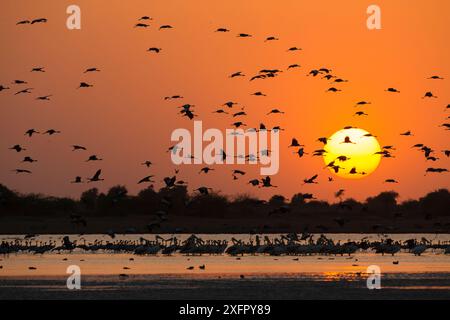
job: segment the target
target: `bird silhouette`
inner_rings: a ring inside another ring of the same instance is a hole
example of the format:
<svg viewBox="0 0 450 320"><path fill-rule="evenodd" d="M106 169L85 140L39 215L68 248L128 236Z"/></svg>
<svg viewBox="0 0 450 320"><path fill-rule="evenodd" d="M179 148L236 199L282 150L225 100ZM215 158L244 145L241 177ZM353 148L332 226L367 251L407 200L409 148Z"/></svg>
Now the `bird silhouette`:
<svg viewBox="0 0 450 320"><path fill-rule="evenodd" d="M93 182L104 181L104 179L100 178L100 176L102 172L102 170L100 169L98 170L97 170L93 177L89 178L87 178L88 182L88 183Z"/></svg>
<svg viewBox="0 0 450 320"><path fill-rule="evenodd" d="M82 178L80 176L76 176L74 180L69 183L73 183L76 184L82 183Z"/></svg>
<svg viewBox="0 0 450 320"><path fill-rule="evenodd" d="M41 134L46 134L50 135L59 134L62 132L54 129L50 129L46 131Z"/></svg>
<svg viewBox="0 0 450 320"><path fill-rule="evenodd" d="M35 67L31 69L31 72L45 72L44 67Z"/></svg>
<svg viewBox="0 0 450 320"><path fill-rule="evenodd" d="M426 171L425 176L428 173L439 173L448 172L448 169L444 168L436 168L430 167L426 169Z"/></svg>
<svg viewBox="0 0 450 320"><path fill-rule="evenodd" d="M85 82L80 82L80 84L78 88L87 88L92 87L94 86Z"/></svg>
<svg viewBox="0 0 450 320"><path fill-rule="evenodd" d="M35 99L37 100L41 100L50 101L50 97L53 95L48 95L44 96L40 96Z"/></svg>
<svg viewBox="0 0 450 320"><path fill-rule="evenodd" d="M87 68L84 72L84 73L99 72L101 71L99 69L95 67L90 67L92 68Z"/></svg>
<svg viewBox="0 0 450 320"><path fill-rule="evenodd" d="M278 109L272 109L271 111L267 113L267 115L274 114L283 114L286 112L281 111Z"/></svg>
<svg viewBox="0 0 450 320"><path fill-rule="evenodd" d="M412 136L413 135L411 131L405 131L407 132L400 133L400 135L405 136Z"/></svg>
<svg viewBox="0 0 450 320"><path fill-rule="evenodd" d="M17 174L25 173L27 174L31 174L32 172L30 170L22 169L16 169L12 171L15 172Z"/></svg>
<svg viewBox="0 0 450 320"><path fill-rule="evenodd" d="M17 84L18 85L23 84L27 84L27 82L23 80L15 80L11 83L13 84Z"/></svg>
<svg viewBox="0 0 450 320"><path fill-rule="evenodd" d="M202 195L208 195L210 190L211 190L213 189L203 186L202 186L198 188L193 191L197 191Z"/></svg>
<svg viewBox="0 0 450 320"><path fill-rule="evenodd" d="M343 90L339 89L338 89L334 87L329 87L331 88L328 88L326 92L338 92Z"/></svg>
<svg viewBox="0 0 450 320"><path fill-rule="evenodd" d="M304 149L305 148L300 148L295 152L293 152L299 156L299 158L303 157L303 155L307 154L309 154L305 152Z"/></svg>
<svg viewBox="0 0 450 320"><path fill-rule="evenodd" d="M26 162L33 163L38 161L36 160L35 160L28 156L26 156L22 161L22 162Z"/></svg>
<svg viewBox="0 0 450 320"><path fill-rule="evenodd" d="M2 85L0 85L0 92L4 90L7 90L11 88L7 87L6 87Z"/></svg>
<svg viewBox="0 0 450 320"><path fill-rule="evenodd" d="M276 41L280 39L274 36L268 36L270 37L265 37L267 38L263 41L267 42L270 41Z"/></svg>
<svg viewBox="0 0 450 320"><path fill-rule="evenodd" d="M396 89L391 87L389 88L388 88L384 91L389 92L395 93L399 93L401 92Z"/></svg>
<svg viewBox="0 0 450 320"><path fill-rule="evenodd" d="M161 53L159 52L162 51L162 49L160 48L154 47L150 47L150 48L146 50L149 52Z"/></svg>
<svg viewBox="0 0 450 320"><path fill-rule="evenodd" d="M361 106L369 104L371 104L371 102L364 101L360 101L356 103L355 106L356 107L357 106Z"/></svg>
<svg viewBox="0 0 450 320"><path fill-rule="evenodd" d="M159 30L167 29L171 29L174 28L170 25L161 25L159 28Z"/></svg>
<svg viewBox="0 0 450 320"><path fill-rule="evenodd" d="M221 114L221 113L225 114L229 114L229 113L222 109L218 109L215 111L213 111L213 113L217 113Z"/></svg>
<svg viewBox="0 0 450 320"><path fill-rule="evenodd" d="M304 147L304 145L301 145L296 138L292 138L291 143L288 147Z"/></svg>
<svg viewBox="0 0 450 320"><path fill-rule="evenodd" d="M35 19L31 21L31 24L40 23L46 23L48 20L45 18L37 18L39 19Z"/></svg>
<svg viewBox="0 0 450 320"><path fill-rule="evenodd" d="M252 35L245 33L240 33L236 36L242 38L252 37Z"/></svg>
<svg viewBox="0 0 450 320"><path fill-rule="evenodd" d="M262 184L261 187L263 188L274 187L278 187L271 184L271 180L270 176L268 176L266 177L261 179Z"/></svg>
<svg viewBox="0 0 450 320"><path fill-rule="evenodd" d="M36 134L40 133L34 129L28 129L25 133L24 135L29 135L27 136L32 137L34 133L35 134Z"/></svg>
<svg viewBox="0 0 450 320"><path fill-rule="evenodd" d="M14 150L19 153L20 152L26 150L25 148L17 144L12 147L8 149L13 150Z"/></svg>
<svg viewBox="0 0 450 320"><path fill-rule="evenodd" d="M218 28L214 31L217 32L221 32L226 33L224 32L229 32L230 30L226 28Z"/></svg>
<svg viewBox="0 0 450 320"><path fill-rule="evenodd" d="M232 78L237 77L241 77L246 76L240 71L233 73L228 77Z"/></svg>
<svg viewBox="0 0 450 320"><path fill-rule="evenodd" d="M72 145L72 149L73 147L72 151L82 150L86 151L87 149L86 147L78 145Z"/></svg>
<svg viewBox="0 0 450 320"><path fill-rule="evenodd" d="M199 171L199 175L200 173L204 173L206 174L210 171L215 170L209 167L204 167Z"/></svg>
<svg viewBox="0 0 450 320"><path fill-rule="evenodd" d="M342 145L342 143L349 144L357 144L354 142L352 142L349 136L345 136L344 141L340 142Z"/></svg>
<svg viewBox="0 0 450 320"><path fill-rule="evenodd" d="M287 69L290 70L288 69L299 68L302 67L298 64L292 64L290 65L289 65Z"/></svg>
<svg viewBox="0 0 450 320"><path fill-rule="evenodd" d="M138 181L138 184L145 183L152 183L155 182L150 179L154 177L153 175L148 175L150 176L147 176Z"/></svg>
<svg viewBox="0 0 450 320"><path fill-rule="evenodd" d="M15 93L15 95L22 94L29 94L32 92L30 91L34 89L32 88L28 88L21 90Z"/></svg>
<svg viewBox="0 0 450 320"><path fill-rule="evenodd" d="M86 162L93 161L100 161L104 159L99 158L95 155L91 155L86 161Z"/></svg>
<svg viewBox="0 0 450 320"><path fill-rule="evenodd" d="M142 163L141 164L141 165L145 165L147 168L151 166L152 164L152 162L148 160L147 160Z"/></svg>
<svg viewBox="0 0 450 320"><path fill-rule="evenodd" d="M236 122L235 122L230 125L232 125L236 128L238 128L242 126L246 126L247 125L240 121Z"/></svg>
<svg viewBox="0 0 450 320"><path fill-rule="evenodd" d="M259 96L265 96L267 95L259 91L253 93L250 95Z"/></svg>
<svg viewBox="0 0 450 320"><path fill-rule="evenodd" d="M138 23L133 26L136 28L146 28L150 26L149 24L143 23Z"/></svg>
<svg viewBox="0 0 450 320"><path fill-rule="evenodd" d="M242 116L246 116L247 115L246 112L242 111L238 112L237 112L232 115L233 117Z"/></svg>
<svg viewBox="0 0 450 320"><path fill-rule="evenodd" d="M318 174L315 175L308 179L304 179L303 181L304 183L302 184L315 184L319 183L315 181L318 177Z"/></svg>
<svg viewBox="0 0 450 320"><path fill-rule="evenodd" d="M422 99L427 98L437 98L437 96L434 96L432 92L428 91L429 92L426 92L422 98Z"/></svg>
<svg viewBox="0 0 450 320"><path fill-rule="evenodd" d="M171 95L173 96L168 96L164 97L164 100L168 100L181 99L184 97L180 95Z"/></svg>

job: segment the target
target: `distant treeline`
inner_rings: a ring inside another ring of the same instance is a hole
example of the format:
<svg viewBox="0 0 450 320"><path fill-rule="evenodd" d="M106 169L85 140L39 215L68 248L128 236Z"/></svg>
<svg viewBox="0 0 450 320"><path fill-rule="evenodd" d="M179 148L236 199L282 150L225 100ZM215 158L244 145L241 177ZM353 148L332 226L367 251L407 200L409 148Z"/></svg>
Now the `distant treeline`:
<svg viewBox="0 0 450 320"><path fill-rule="evenodd" d="M150 187L142 190L136 195L129 195L127 189L123 186L114 186L105 193L100 193L95 187L82 193L79 200L68 198L51 197L38 194L21 194L11 190L0 184L0 216L56 216L79 215L87 218L95 216L109 216L144 215L158 217L163 220L167 215L223 218L250 217L263 217L287 214L291 215L314 214L330 215L336 217L354 217L359 215L389 218L396 218L419 217L427 220L440 217L450 217L450 192L446 189L442 189L432 192L417 200L408 200L401 203L397 202L398 194L393 191L382 192L376 196L367 198L363 203L352 199L345 199L333 204L315 199L309 194L297 193L289 201L281 195L275 195L268 201L260 200L247 195L238 196L232 199L214 193L190 195L185 186L177 186L170 188L163 188L157 191Z"/></svg>

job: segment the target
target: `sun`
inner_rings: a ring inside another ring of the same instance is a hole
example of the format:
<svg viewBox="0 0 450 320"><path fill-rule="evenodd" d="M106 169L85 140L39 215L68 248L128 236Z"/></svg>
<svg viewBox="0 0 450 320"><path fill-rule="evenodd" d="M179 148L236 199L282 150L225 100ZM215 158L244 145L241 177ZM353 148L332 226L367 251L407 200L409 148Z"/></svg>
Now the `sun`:
<svg viewBox="0 0 450 320"><path fill-rule="evenodd" d="M348 129L343 129L338 131L331 136L324 147L324 159L325 165L329 168L331 172L340 177L344 178L357 179L365 177L375 171L379 164L381 159L381 154L377 154L381 149L377 139L366 131L359 128L352 128Z"/></svg>

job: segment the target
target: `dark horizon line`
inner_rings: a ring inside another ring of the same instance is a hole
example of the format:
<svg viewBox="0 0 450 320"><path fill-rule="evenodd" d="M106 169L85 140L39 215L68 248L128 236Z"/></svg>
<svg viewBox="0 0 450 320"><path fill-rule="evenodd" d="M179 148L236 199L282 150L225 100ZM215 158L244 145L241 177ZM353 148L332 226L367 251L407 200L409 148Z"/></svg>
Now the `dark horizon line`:
<svg viewBox="0 0 450 320"><path fill-rule="evenodd" d="M192 193L187 192L187 196L192 199L201 196L208 196L222 198L227 200L228 203L237 202L242 199L249 199L264 202L269 202L274 199L278 198L279 199L283 198L287 203L291 202L297 197L303 198L303 200L310 200L307 202L324 203L332 205L353 201L362 204L366 203L370 200L385 194L389 194L397 199L400 195L396 190L384 190L375 195L366 196L365 200L359 201L352 197L336 196L334 198L339 201L335 202L330 202L327 200L314 197L312 193L306 193L298 192L293 194L290 198L280 194L274 193L268 200L264 200L257 196L245 192L234 195L223 195L213 190L206 194L192 192ZM98 196L107 196L113 189L121 188L126 192L123 196L131 198L138 198L141 192L148 190L151 190L157 194L163 193L164 191L176 189L187 189L187 185L177 185L170 187L164 186L157 189L152 185L149 186L138 191L137 194L129 194L128 189L125 185L119 184L109 187L107 191L101 193L97 187L88 188L80 193L79 197L65 196L57 196L34 192L24 193L10 188L0 182L0 201L2 197L2 191L5 189L11 192L18 197L24 198L32 196L38 197L42 199L68 199L74 201L80 201L84 193L96 189ZM443 192L450 194L449 189L445 187L442 187L428 192L422 196L417 198L408 198L396 204L401 205L410 202L417 201L419 202L431 194Z"/></svg>

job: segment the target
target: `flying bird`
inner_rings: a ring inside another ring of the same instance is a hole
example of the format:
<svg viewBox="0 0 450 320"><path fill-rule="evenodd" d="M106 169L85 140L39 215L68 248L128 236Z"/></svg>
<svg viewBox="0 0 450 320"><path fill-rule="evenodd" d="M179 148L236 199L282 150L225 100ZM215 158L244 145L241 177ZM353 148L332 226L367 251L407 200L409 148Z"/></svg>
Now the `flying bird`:
<svg viewBox="0 0 450 320"><path fill-rule="evenodd" d="M319 183L315 181L318 177L318 174L315 175L308 179L305 179L303 180L304 184L315 184Z"/></svg>
<svg viewBox="0 0 450 320"><path fill-rule="evenodd" d="M24 135L29 135L27 136L32 137L33 134L40 133L34 129L30 129L26 131Z"/></svg>
<svg viewBox="0 0 450 320"><path fill-rule="evenodd" d="M60 134L62 132L54 129L50 129L46 131L42 134L45 134L52 135L56 134Z"/></svg>
<svg viewBox="0 0 450 320"><path fill-rule="evenodd" d="M33 90L33 88L28 88L21 90L15 93L15 95L22 94L29 94L32 92L29 90Z"/></svg>
<svg viewBox="0 0 450 320"><path fill-rule="evenodd" d="M84 151L87 150L87 148L83 146L77 145L72 145L73 150L71 151L84 150Z"/></svg>
<svg viewBox="0 0 450 320"><path fill-rule="evenodd" d="M345 140L340 143L343 144L341 143L351 144L357 144L354 142L352 142L349 136L347 136L343 139Z"/></svg>
<svg viewBox="0 0 450 320"><path fill-rule="evenodd" d="M384 91L389 92L395 93L399 93L401 92L396 89L391 87L389 88L388 88Z"/></svg>
<svg viewBox="0 0 450 320"><path fill-rule="evenodd" d="M233 73L229 76L230 78L239 77L246 76L240 71Z"/></svg>
<svg viewBox="0 0 450 320"><path fill-rule="evenodd" d="M44 96L40 96L35 99L38 100L50 101L50 97L53 95L48 95Z"/></svg>
<svg viewBox="0 0 450 320"><path fill-rule="evenodd" d="M87 88L92 87L94 86L85 82L80 82L80 84L78 88L78 89L81 88Z"/></svg>
<svg viewBox="0 0 450 320"><path fill-rule="evenodd" d="M267 113L267 115L274 114L283 114L286 112L281 111L278 109L272 109L271 111Z"/></svg>
<svg viewBox="0 0 450 320"><path fill-rule="evenodd" d="M148 175L150 176L147 176L138 181L138 184L145 183L152 183L155 182L150 179L154 177L153 175Z"/></svg>
<svg viewBox="0 0 450 320"><path fill-rule="evenodd" d="M105 181L103 180L105 179L100 178L100 177L102 170L100 169L98 170L97 171L92 178L86 178L88 179L88 183L91 182Z"/></svg>
<svg viewBox="0 0 450 320"><path fill-rule="evenodd" d="M13 150L14 150L19 153L20 152L26 150L25 148L17 144L12 147L8 149Z"/></svg>
<svg viewBox="0 0 450 320"><path fill-rule="evenodd" d="M150 26L149 24L143 23L138 23L133 27L138 28L146 28Z"/></svg>
<svg viewBox="0 0 450 320"><path fill-rule="evenodd" d="M22 162L26 162L33 163L38 161L36 160L35 160L28 156L26 156L22 161Z"/></svg>
<svg viewBox="0 0 450 320"><path fill-rule="evenodd" d="M437 98L437 96L434 96L432 92L428 91L429 92L426 92L422 98L422 99L427 98Z"/></svg>
<svg viewBox="0 0 450 320"><path fill-rule="evenodd" d="M265 41L266 42L271 41L275 41L280 40L276 37L274 36L270 36L266 38Z"/></svg>
<svg viewBox="0 0 450 320"><path fill-rule="evenodd" d="M291 144L287 147L304 147L304 145L301 145L296 138L292 138Z"/></svg>
<svg viewBox="0 0 450 320"><path fill-rule="evenodd" d="M31 21L31 24L40 23L46 23L48 20L45 18L37 18L39 19L35 19Z"/></svg>
<svg viewBox="0 0 450 320"><path fill-rule="evenodd" d="M159 28L159 30L166 29L170 29L174 28L170 25L161 25Z"/></svg>
<svg viewBox="0 0 450 320"><path fill-rule="evenodd" d="M89 68L84 71L84 73L96 72L100 72L100 70L98 68L94 67L90 68Z"/></svg>
<svg viewBox="0 0 450 320"><path fill-rule="evenodd" d="M152 162L148 160L144 161L141 165L145 165L147 168L151 166L152 164Z"/></svg>
<svg viewBox="0 0 450 320"><path fill-rule="evenodd" d="M27 174L31 174L32 172L30 170L22 169L16 169L12 171L15 172L17 174L25 173Z"/></svg>
<svg viewBox="0 0 450 320"><path fill-rule="evenodd" d="M95 155L91 155L86 161L86 162L93 161L100 161L104 159L99 158Z"/></svg>
<svg viewBox="0 0 450 320"><path fill-rule="evenodd" d="M161 53L159 52L163 50L160 48L155 47L151 47L146 51L150 52Z"/></svg>
<svg viewBox="0 0 450 320"><path fill-rule="evenodd" d="M80 176L76 176L74 180L69 183L79 184L77 183L82 183L82 178Z"/></svg>

